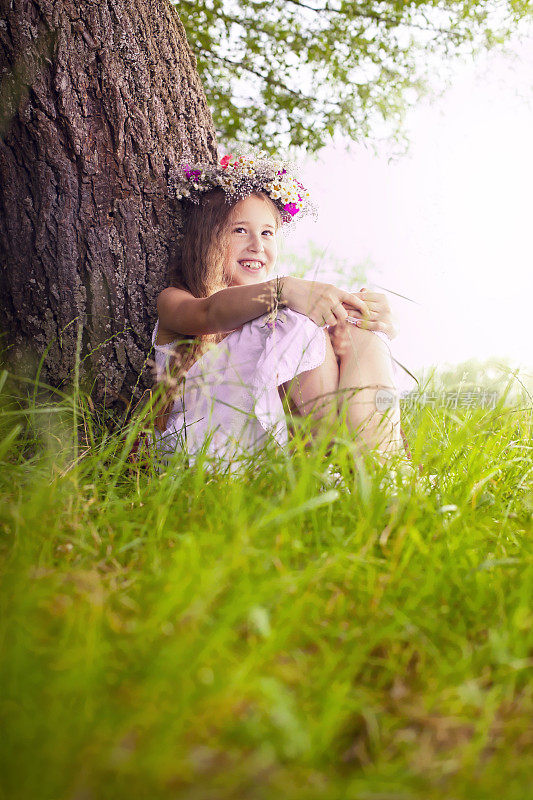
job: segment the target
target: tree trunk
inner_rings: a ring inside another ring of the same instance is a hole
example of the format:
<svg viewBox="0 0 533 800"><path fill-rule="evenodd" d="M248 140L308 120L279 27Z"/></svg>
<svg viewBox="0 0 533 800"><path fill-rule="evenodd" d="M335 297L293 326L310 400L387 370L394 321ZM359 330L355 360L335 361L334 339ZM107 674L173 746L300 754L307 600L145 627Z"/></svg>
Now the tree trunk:
<svg viewBox="0 0 533 800"><path fill-rule="evenodd" d="M73 376L80 322L82 376L94 384L93 397L110 405L139 398L152 379L145 362L150 349L150 333L156 317L156 296L165 284L168 262L180 224L180 206L168 198L167 175L186 153L202 159L216 159L215 132L182 24L169 0L0 0L0 80L0 323L8 349L8 364L18 372L29 364L34 369L47 350L41 380L58 387Z"/></svg>

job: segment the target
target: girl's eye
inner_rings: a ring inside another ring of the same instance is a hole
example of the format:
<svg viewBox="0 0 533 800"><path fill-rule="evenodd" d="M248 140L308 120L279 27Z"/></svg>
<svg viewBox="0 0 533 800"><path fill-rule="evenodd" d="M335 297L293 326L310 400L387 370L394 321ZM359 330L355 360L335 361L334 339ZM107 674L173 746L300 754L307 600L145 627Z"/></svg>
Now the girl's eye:
<svg viewBox="0 0 533 800"><path fill-rule="evenodd" d="M263 236L264 234L268 234L269 236L273 236L274 234L275 233L271 230L267 229L262 232ZM238 227L234 229L234 232L240 233L241 232L246 232L246 229L242 227Z"/></svg>

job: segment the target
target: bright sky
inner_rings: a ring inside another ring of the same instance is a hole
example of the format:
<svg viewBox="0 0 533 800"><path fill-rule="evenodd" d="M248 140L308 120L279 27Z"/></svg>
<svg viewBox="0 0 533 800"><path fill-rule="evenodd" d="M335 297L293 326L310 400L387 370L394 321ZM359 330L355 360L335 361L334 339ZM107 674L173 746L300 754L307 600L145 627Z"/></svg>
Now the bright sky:
<svg viewBox="0 0 533 800"><path fill-rule="evenodd" d="M513 46L514 59L490 52L474 63L458 65L453 86L442 97L419 105L408 117L410 153L389 164L386 155L377 156L363 146L353 145L346 155L344 141L321 152L319 162L308 160L302 168L302 180L319 204L319 222L302 220L285 245L288 250L304 253L309 238L326 250L325 263L329 254L359 263L369 260L376 266L367 272L369 280L414 299L420 306L394 297L389 298L400 323L400 334L393 345L396 356L412 369L477 357L503 356L527 367L533 366L533 264L532 245L533 223L533 38Z"/></svg>

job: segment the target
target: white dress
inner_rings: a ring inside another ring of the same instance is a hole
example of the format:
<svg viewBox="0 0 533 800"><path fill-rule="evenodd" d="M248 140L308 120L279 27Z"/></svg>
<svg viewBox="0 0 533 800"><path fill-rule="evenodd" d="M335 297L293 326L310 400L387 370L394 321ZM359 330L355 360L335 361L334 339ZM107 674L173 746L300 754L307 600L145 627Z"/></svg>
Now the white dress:
<svg viewBox="0 0 533 800"><path fill-rule="evenodd" d="M229 463L241 455L248 456L256 452L272 439L282 448L287 444L288 434L283 407L277 388L300 373L317 367L325 361L327 330L319 327L307 317L289 309L284 309L273 327L267 325L267 315L254 319L231 333L218 344L212 346L187 372L174 403L164 434L156 431L156 446L163 462L168 464L168 457L178 448L194 459L202 448L208 455ZM173 344L155 345L158 329L157 322L152 336L158 380L164 375Z"/></svg>

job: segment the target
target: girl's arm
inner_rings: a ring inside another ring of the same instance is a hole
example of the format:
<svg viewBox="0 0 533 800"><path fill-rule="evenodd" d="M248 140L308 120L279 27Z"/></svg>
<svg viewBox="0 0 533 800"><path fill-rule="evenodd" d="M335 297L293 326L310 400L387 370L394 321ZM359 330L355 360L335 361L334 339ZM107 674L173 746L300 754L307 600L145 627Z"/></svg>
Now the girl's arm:
<svg viewBox="0 0 533 800"><path fill-rule="evenodd" d="M158 296L157 307L160 327L169 332L187 335L200 335L225 332L233 330L245 323L268 312L274 301L275 281L267 281L262 283L223 289L206 298L195 298L190 292L172 287L165 288Z"/></svg>
<svg viewBox="0 0 533 800"><path fill-rule="evenodd" d="M187 335L200 335L230 331L270 311L274 304L276 289L276 278L262 283L231 287L221 290L206 298L196 298L185 290L169 287L161 292L156 301L160 326L169 332ZM349 313L369 318L369 309L361 298L332 285L290 277L283 277L280 306L284 306L307 316L320 326L332 325L345 320Z"/></svg>

